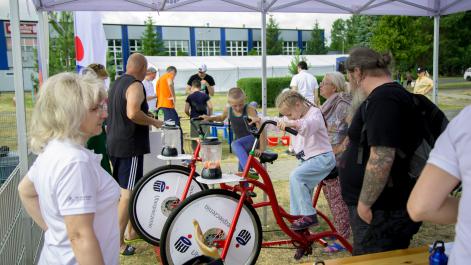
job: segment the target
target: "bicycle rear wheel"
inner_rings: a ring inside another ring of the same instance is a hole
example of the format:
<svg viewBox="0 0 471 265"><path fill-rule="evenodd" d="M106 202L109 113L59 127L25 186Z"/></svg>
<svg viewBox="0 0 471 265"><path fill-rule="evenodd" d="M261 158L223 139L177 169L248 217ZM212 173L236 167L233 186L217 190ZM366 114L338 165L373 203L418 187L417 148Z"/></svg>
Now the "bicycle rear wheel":
<svg viewBox="0 0 471 265"><path fill-rule="evenodd" d="M157 168L145 175L137 184L132 193L129 208L130 221L138 234L146 241L153 245L158 245L160 241L161 232L168 217L172 211L180 203L180 199L183 193L190 171L188 168L175 165L170 165ZM193 179L187 196L203 190L207 189L206 185L200 183ZM198 175L195 172L195 177Z"/></svg>
<svg viewBox="0 0 471 265"><path fill-rule="evenodd" d="M160 249L163 264L183 264L196 256L200 256L201 252L195 240L195 233L193 223L193 219L199 222L202 231L205 244L211 246L214 240L224 240L227 236L240 196L236 193L225 190L217 189L212 189L197 193L189 197L172 212L165 225L162 233ZM249 203L244 203L224 264L228 265L255 264L261 249L262 239L262 232L260 220L254 208Z"/></svg>

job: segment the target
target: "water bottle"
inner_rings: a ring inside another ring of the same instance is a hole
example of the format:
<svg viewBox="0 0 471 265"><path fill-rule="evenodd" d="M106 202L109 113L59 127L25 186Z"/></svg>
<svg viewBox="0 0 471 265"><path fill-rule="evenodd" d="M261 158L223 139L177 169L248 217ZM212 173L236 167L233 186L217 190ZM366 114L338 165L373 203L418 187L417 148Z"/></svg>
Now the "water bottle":
<svg viewBox="0 0 471 265"><path fill-rule="evenodd" d="M429 264L432 265L446 265L448 261L448 258L445 253L445 246L443 241L435 241L433 245L433 247L431 253L429 257Z"/></svg>

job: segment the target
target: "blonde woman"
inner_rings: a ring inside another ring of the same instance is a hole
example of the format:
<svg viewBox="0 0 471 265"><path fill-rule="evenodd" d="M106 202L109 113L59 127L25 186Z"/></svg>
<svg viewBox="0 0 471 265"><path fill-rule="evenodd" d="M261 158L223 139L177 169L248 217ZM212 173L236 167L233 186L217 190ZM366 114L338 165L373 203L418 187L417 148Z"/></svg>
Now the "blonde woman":
<svg viewBox="0 0 471 265"><path fill-rule="evenodd" d="M325 75L320 85L320 93L326 100L321 107L322 112L326 121L329 138L331 144L338 164L342 154L345 149L345 145L347 134L348 125L347 121L350 111L352 99L351 95L347 91L347 86L344 75L338 72L332 72ZM339 234L348 240L350 234L350 227L348 215L348 209L342 198L340 184L338 176L338 172L334 169L324 181L325 185L323 189L334 219L334 225ZM343 248L338 244L335 243L325 249L328 252L335 252Z"/></svg>
<svg viewBox="0 0 471 265"><path fill-rule="evenodd" d="M49 78L41 88L32 117L30 147L39 156L18 186L20 198L27 212L45 232L44 243L39 261L39 265L72 264L98 264L115 265L119 263L119 248L118 203L120 192L118 184L100 165L100 156L83 147L89 138L102 133L102 124L107 116L106 105L106 93L103 82L92 75L81 76L71 73L61 73Z"/></svg>

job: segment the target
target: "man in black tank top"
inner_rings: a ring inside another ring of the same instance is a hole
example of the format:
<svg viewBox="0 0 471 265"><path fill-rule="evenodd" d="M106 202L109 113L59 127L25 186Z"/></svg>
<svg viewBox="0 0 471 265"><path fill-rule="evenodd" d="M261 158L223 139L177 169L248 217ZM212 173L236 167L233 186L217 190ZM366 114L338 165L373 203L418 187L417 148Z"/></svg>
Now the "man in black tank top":
<svg viewBox="0 0 471 265"><path fill-rule="evenodd" d="M127 62L127 69L126 73L117 79L113 84L109 92L108 105L107 132L108 132L107 143L108 151L113 168L113 177L119 182L121 189L121 196L119 204L119 220L120 230L121 254L126 255L130 255L134 254L134 247L124 244L124 233L129 220L128 209L131 191L134 186L143 175L143 155L150 152L149 137L149 124L157 127L161 127L163 123L147 115L149 108L147 104L145 91L142 82L145 77L147 69L147 60L142 54L134 53L129 58ZM134 231L129 231L130 237L136 237Z"/></svg>

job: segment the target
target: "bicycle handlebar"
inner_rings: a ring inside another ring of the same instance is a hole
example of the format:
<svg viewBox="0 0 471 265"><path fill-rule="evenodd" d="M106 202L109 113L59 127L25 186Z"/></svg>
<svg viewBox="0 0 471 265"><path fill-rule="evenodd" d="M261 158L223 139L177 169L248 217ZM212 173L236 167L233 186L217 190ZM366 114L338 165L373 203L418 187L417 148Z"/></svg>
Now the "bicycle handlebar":
<svg viewBox="0 0 471 265"><path fill-rule="evenodd" d="M199 134L204 135L204 130L203 132L202 126L224 126L224 123L220 122L214 122L204 121L203 118L199 117L193 117L195 118L190 118L190 124L196 128ZM195 121L201 121L198 126L195 123Z"/></svg>
<svg viewBox="0 0 471 265"><path fill-rule="evenodd" d="M255 130L257 129L250 129L249 123L251 122L251 119L245 115L244 120L248 129L254 136L259 137L262 132L267 124L271 124L275 126L277 126L277 122L272 120L267 120L263 122L258 131ZM285 131L295 136L298 134L298 131L290 127L285 127Z"/></svg>

